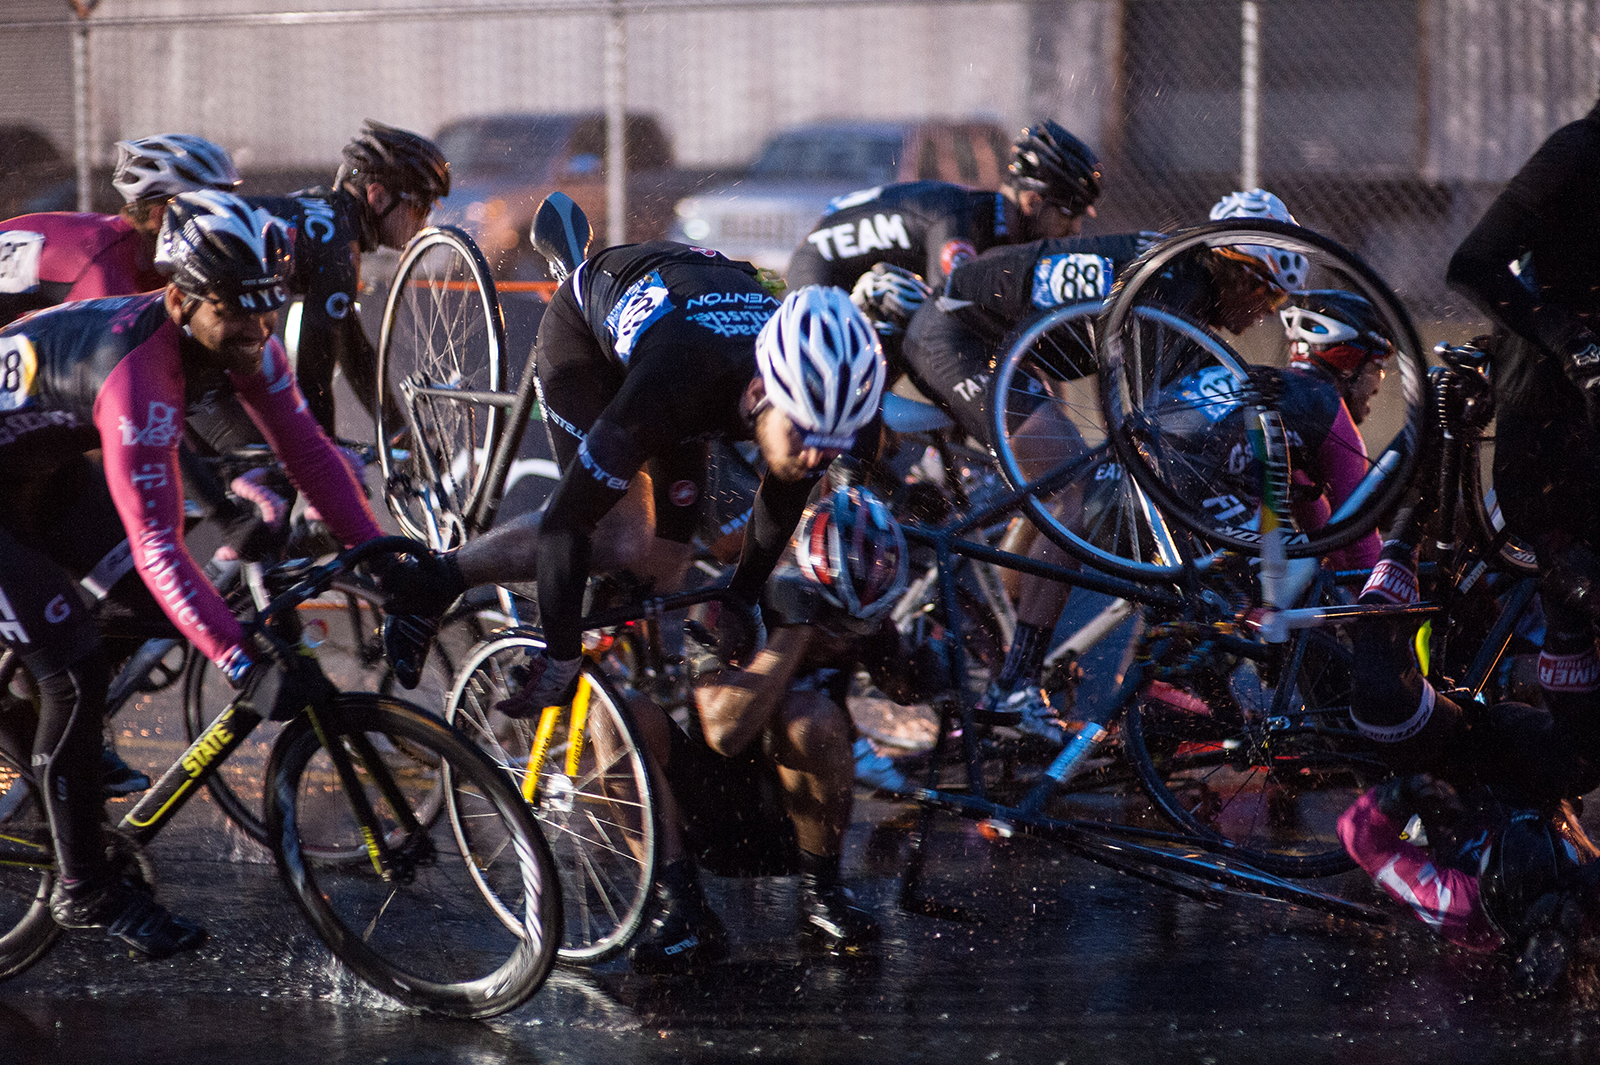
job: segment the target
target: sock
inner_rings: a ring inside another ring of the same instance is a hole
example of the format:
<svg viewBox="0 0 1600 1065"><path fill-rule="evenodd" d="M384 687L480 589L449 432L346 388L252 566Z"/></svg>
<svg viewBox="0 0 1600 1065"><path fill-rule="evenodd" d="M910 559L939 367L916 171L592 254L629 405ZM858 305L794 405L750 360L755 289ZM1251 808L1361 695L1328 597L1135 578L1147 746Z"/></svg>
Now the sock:
<svg viewBox="0 0 1600 1065"><path fill-rule="evenodd" d="M841 863L841 855L817 855L801 849L799 853L800 871L813 887L820 889L830 887L838 883Z"/></svg>
<svg viewBox="0 0 1600 1065"><path fill-rule="evenodd" d="M1019 621L1016 626L1013 640L996 682L1003 688L1015 688L1022 679L1037 676L1045 652L1043 627Z"/></svg>
<svg viewBox="0 0 1600 1065"><path fill-rule="evenodd" d="M1416 547L1402 540L1389 540L1384 543L1380 555L1358 598L1360 603L1386 603L1409 606L1419 601L1417 576Z"/></svg>

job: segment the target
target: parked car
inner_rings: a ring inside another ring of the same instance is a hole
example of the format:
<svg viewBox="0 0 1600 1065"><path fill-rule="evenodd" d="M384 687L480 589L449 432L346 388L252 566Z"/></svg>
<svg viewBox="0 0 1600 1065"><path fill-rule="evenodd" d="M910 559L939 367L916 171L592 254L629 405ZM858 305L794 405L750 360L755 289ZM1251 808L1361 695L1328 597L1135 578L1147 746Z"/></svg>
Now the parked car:
<svg viewBox="0 0 1600 1065"><path fill-rule="evenodd" d="M978 187L996 188L1010 151L1010 139L998 124L975 122L824 123L795 128L775 134L742 178L678 201L670 239L706 246L774 271L785 271L791 254L835 198L874 186L911 180L945 180Z"/></svg>
<svg viewBox="0 0 1600 1065"><path fill-rule="evenodd" d="M2 124L0 128L0 220L38 211L75 210L76 201L75 171L71 163L57 148L47 135L28 124Z"/></svg>
<svg viewBox="0 0 1600 1065"><path fill-rule="evenodd" d="M506 114L459 119L441 127L434 139L452 166L452 192L435 210L433 222L458 224L474 236L500 279L542 280L543 264L531 247L529 232L537 206L548 193L558 189L571 196L586 213L599 242L607 232L605 168L606 124L602 112L577 114ZM707 171L686 171L675 166L671 143L654 116L635 114L627 116L624 139L628 198L627 240L633 241L664 238L670 222L672 204L706 178Z"/></svg>

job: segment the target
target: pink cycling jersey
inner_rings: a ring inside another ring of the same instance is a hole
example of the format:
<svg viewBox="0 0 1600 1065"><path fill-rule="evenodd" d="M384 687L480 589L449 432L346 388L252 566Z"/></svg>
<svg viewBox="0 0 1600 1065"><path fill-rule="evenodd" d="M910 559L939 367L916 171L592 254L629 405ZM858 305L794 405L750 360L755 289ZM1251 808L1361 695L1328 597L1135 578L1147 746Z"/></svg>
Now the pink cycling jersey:
<svg viewBox="0 0 1600 1065"><path fill-rule="evenodd" d="M141 235L121 216L86 213L53 212L24 215L0 222L0 231L31 232L43 235L44 241L38 260L38 282L68 286L53 302L68 302L148 291L165 286L165 278L156 272Z"/></svg>
<svg viewBox="0 0 1600 1065"><path fill-rule="evenodd" d="M1338 833L1348 853L1393 898L1411 907L1418 917L1450 942L1472 950L1489 951L1503 946L1503 937L1492 925L1481 903L1478 877L1460 870L1435 865L1428 851L1401 838L1402 828L1380 810L1371 790L1343 813L1338 822Z"/></svg>
<svg viewBox="0 0 1600 1065"><path fill-rule="evenodd" d="M190 556L183 540L183 490L178 471L178 447L184 425L185 377L179 351L180 328L169 319L119 361L107 377L92 410L103 448L106 477L119 515L128 532L136 568L172 621L211 660L223 666L241 649L242 631L236 618ZM241 401L278 456L296 487L317 507L332 530L348 546L382 535L348 466L311 416L279 342L274 337L264 348L261 372L229 375Z"/></svg>

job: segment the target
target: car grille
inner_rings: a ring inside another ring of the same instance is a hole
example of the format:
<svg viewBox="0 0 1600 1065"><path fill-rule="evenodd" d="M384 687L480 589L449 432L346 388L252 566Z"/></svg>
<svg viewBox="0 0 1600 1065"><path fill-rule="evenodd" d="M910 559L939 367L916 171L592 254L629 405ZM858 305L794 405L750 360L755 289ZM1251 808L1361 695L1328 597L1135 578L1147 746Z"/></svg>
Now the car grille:
<svg viewBox="0 0 1600 1065"><path fill-rule="evenodd" d="M773 214L731 214L722 217L720 227L720 239L725 242L754 243L791 246L797 242L802 235L799 224L792 216Z"/></svg>

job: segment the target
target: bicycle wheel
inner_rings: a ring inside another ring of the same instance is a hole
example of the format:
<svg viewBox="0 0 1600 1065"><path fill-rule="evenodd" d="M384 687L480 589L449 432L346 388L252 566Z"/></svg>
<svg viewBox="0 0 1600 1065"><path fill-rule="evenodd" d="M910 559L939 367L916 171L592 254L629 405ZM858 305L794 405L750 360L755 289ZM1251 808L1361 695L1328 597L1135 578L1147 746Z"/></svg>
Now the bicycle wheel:
<svg viewBox="0 0 1600 1065"><path fill-rule="evenodd" d="M561 918L559 886L549 849L534 819L503 773L460 733L412 706L375 694L345 692L314 728L306 718L289 725L273 752L267 815L282 878L304 914L335 956L368 984L405 1004L461 1017L492 1017L521 1005L543 983L554 961ZM372 832L387 844L387 864L380 874L377 861L327 865L308 860L308 844L331 850L356 844L367 832L353 812L355 801L370 803L377 820ZM359 800L347 791L323 740L349 753L362 794ZM459 842L442 819L434 821L426 807L443 792L449 792L456 824L470 826ZM478 887L480 880L494 885L494 904Z"/></svg>
<svg viewBox="0 0 1600 1065"><path fill-rule="evenodd" d="M49 951L61 931L49 913L48 901L54 881L54 851L44 810L32 777L19 769L6 756L0 756L0 981L21 973ZM13 713L20 708L12 704L0 712Z"/></svg>
<svg viewBox="0 0 1600 1065"><path fill-rule="evenodd" d="M1493 482L1494 439L1492 428L1487 434L1465 441L1462 462L1462 492L1471 523L1472 534L1480 547L1487 548L1504 530L1506 522L1498 504ZM1497 554L1498 563L1509 571L1522 576L1538 575L1537 557L1530 543L1512 533L1506 535Z"/></svg>
<svg viewBox="0 0 1600 1065"><path fill-rule="evenodd" d="M475 648L465 663L450 698L446 720L466 734L506 772L544 828L560 871L566 927L559 953L564 961L591 965L615 956L627 947L649 911L658 854L659 831L648 762L625 702L604 672L587 662L575 701L540 720L513 720L493 711L494 704L514 691L521 662L529 651L543 648L542 638L525 630L498 635Z"/></svg>
<svg viewBox="0 0 1600 1065"><path fill-rule="evenodd" d="M1130 270L1113 296L1100 328L1101 386L1107 427L1118 457L1164 515L1219 546L1259 554L1266 477L1286 477L1291 471L1275 461L1262 461L1245 430L1258 424L1254 411L1267 412L1259 422L1270 430L1280 421L1287 450L1318 479L1333 464L1362 474L1349 498L1326 521L1288 529L1286 552L1289 557L1318 557L1368 534L1408 487L1418 454L1426 404L1424 359L1408 314L1387 286L1358 258L1329 239L1292 225L1264 222L1242 225L1224 220L1183 231L1154 248ZM1211 317L1223 317L1230 309L1217 294L1211 268L1223 251L1238 244L1303 255L1309 263L1308 287L1346 289L1370 300L1396 353L1387 369L1401 379L1378 395L1361 427L1364 445L1330 454L1319 436L1313 398L1319 386L1288 371L1288 342L1276 316L1228 323L1241 329L1230 341L1172 305L1183 280L1201 280L1210 297L1200 303ZM1280 519L1290 520L1288 507L1278 507Z"/></svg>
<svg viewBox="0 0 1600 1065"><path fill-rule="evenodd" d="M392 692L393 674L383 656L381 593L363 582L341 579L323 596L303 604L296 610L307 643L313 645L322 667L339 690ZM271 722L263 722L206 782L213 799L247 838L264 847L271 846L264 815L266 769L279 728ZM201 656L192 656L183 681L183 714L186 736L192 743L228 705L236 694L224 676ZM407 698L442 714L457 661L483 633L443 624L436 645L429 655L422 682ZM308 842L307 854L319 861L363 860L366 851L354 843L329 851Z"/></svg>
<svg viewBox="0 0 1600 1065"><path fill-rule="evenodd" d="M452 393L498 393L506 380L504 323L490 271L480 251L464 231L448 226L426 229L413 238L402 255L384 312L377 361L378 450L388 506L405 533L438 549L457 547L466 540L465 519L484 488L489 459L503 429L504 409ZM406 424L389 425L394 404L405 412Z"/></svg>
<svg viewBox="0 0 1600 1065"><path fill-rule="evenodd" d="M1355 867L1336 834L1337 818L1363 793L1389 776L1390 771L1350 719L1350 659L1348 650L1329 632L1311 630L1286 647L1301 660L1286 691L1276 673L1290 670L1213 654L1200 667L1143 684L1126 705L1122 726L1122 748L1141 785L1160 811L1181 829L1201 839L1229 844L1226 852L1275 875L1299 877L1332 875ZM1173 648L1150 668L1183 662L1195 649L1190 645Z"/></svg>
<svg viewBox="0 0 1600 1065"><path fill-rule="evenodd" d="M1181 571L1184 553L1195 554L1185 530L1173 526L1158 512L1138 483L1127 477L1107 435L1101 403L1097 352L1100 302L1086 302L1053 308L1025 323L1002 348L990 386L990 410L997 463L1010 487L1028 491L1024 512L1044 534L1075 557L1099 569L1134 579L1166 579Z"/></svg>

